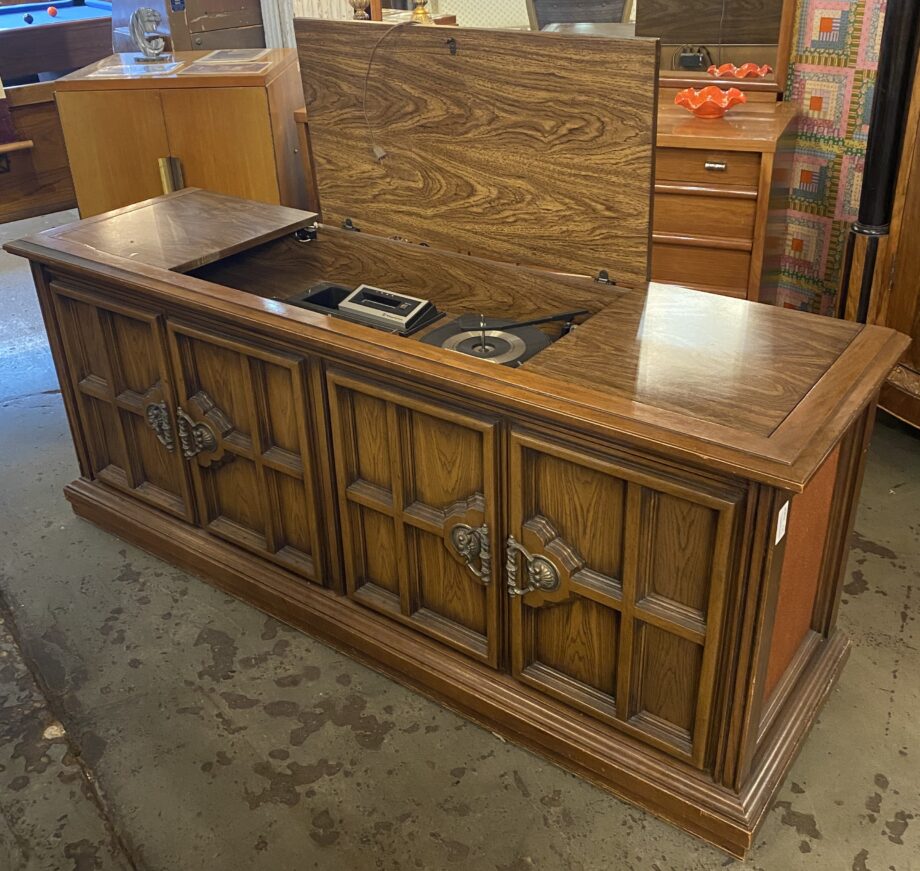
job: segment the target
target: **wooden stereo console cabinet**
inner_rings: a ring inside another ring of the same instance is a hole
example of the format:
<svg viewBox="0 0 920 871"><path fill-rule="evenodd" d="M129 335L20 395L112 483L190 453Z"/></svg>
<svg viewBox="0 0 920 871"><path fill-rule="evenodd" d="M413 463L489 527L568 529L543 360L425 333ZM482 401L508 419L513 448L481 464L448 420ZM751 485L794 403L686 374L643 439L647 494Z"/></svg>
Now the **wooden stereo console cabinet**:
<svg viewBox="0 0 920 871"><path fill-rule="evenodd" d="M65 226L6 246L31 260L82 473L65 491L78 514L367 662L567 768L738 856L743 856L844 662L849 640L835 627L843 567L878 390L907 341L891 329L847 323L648 281L656 44L524 33L405 28L382 40L387 25L325 21L296 22L324 223L310 213L189 189ZM286 301L325 279L427 297L448 317L484 314L520 321L566 311L580 312L572 332L544 324L549 345L515 369L298 307ZM626 78L628 101L611 105L611 83ZM623 180L608 199L596 196L612 172ZM385 74L396 63L409 71L397 80Z"/></svg>

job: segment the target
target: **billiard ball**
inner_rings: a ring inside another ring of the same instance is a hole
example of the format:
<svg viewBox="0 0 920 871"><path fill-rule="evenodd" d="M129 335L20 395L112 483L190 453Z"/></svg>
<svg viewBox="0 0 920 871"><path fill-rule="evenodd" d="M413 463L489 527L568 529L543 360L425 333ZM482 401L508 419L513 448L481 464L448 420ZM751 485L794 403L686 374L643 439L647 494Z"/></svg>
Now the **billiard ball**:
<svg viewBox="0 0 920 871"><path fill-rule="evenodd" d="M27 14L25 15L24 16L24 20L26 24L30 24L33 23L34 19L32 15L31 14Z"/></svg>
<svg viewBox="0 0 920 871"><path fill-rule="evenodd" d="M52 17L56 17L58 13L58 12L57 8L53 6L49 6L47 10L48 15Z"/></svg>

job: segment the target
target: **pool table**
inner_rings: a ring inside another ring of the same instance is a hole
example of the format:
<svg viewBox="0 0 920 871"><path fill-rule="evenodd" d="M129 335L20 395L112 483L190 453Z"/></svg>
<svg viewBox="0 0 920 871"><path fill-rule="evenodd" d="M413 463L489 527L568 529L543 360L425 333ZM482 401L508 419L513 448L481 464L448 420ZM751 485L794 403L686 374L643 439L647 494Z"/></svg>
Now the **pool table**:
<svg viewBox="0 0 920 871"><path fill-rule="evenodd" d="M53 4L59 12L54 18L47 13L49 2L27 3L0 6L0 78L10 84L12 80L33 76L39 73L69 71L82 67L112 53L111 3L104 0L60 0ZM26 14L33 16L32 24L26 23Z"/></svg>

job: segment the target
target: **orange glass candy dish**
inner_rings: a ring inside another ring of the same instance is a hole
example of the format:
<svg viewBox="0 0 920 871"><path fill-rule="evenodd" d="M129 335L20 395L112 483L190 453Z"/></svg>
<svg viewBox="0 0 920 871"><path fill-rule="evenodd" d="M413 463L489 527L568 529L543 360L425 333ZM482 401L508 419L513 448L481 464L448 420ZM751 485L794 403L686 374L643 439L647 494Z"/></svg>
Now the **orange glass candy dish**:
<svg viewBox="0 0 920 871"><path fill-rule="evenodd" d="M730 63L725 63L720 66L712 65L707 70L711 76L719 78L734 78L738 79L749 78L763 78L774 70L768 65L759 66L753 62L749 62L737 67Z"/></svg>
<svg viewBox="0 0 920 871"><path fill-rule="evenodd" d="M699 118L713 119L722 117L728 109L737 104L742 104L747 102L746 95L736 88L731 88L724 90L714 85L710 85L699 90L688 88L677 93L674 99L674 103L685 108Z"/></svg>

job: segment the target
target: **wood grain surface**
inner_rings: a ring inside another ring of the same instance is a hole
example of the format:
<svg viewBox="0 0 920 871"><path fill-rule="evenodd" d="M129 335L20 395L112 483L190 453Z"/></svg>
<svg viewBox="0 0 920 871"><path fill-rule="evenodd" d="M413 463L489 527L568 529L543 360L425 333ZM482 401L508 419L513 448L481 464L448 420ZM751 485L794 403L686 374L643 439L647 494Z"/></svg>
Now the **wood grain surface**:
<svg viewBox="0 0 920 871"><path fill-rule="evenodd" d="M240 250L281 236L313 222L314 214L279 206L239 200L209 192L187 188L169 197L158 197L53 230L52 234L61 235L97 250L118 252L120 256L165 269L184 271L206 264ZM207 219L202 219L202 208L209 212Z"/></svg>
<svg viewBox="0 0 920 871"><path fill-rule="evenodd" d="M338 226L348 217L364 231L384 236L398 235L445 249L587 275L606 269L618 282L641 281L648 277L648 227L655 128L657 48L653 42L610 40L519 32L402 27L371 23L298 19L295 24L323 222ZM373 152L375 144L387 152L379 161Z"/></svg>
<svg viewBox="0 0 920 871"><path fill-rule="evenodd" d="M277 203L281 201L276 169L272 132L268 123L269 107L266 91L257 88L227 87L218 89L192 88L165 90L159 94L169 145L167 153L180 158L186 185L246 199Z"/></svg>
<svg viewBox="0 0 920 871"><path fill-rule="evenodd" d="M316 242L305 245L286 236L257 250L248 251L197 270L195 274L206 279L276 299L286 299L320 281L335 281L351 287L363 283L432 300L442 310L455 314L482 313L505 317L525 318L575 309L598 310L627 290L608 288L584 279L556 277L546 273L458 255L450 255L421 246L384 240L368 234L343 231L322 227Z"/></svg>
<svg viewBox="0 0 920 871"><path fill-rule="evenodd" d="M858 326L816 316L807 317L774 307L753 306L742 300L721 299L689 290L651 285L647 296L626 295L526 364L525 369L546 374L557 374L575 382L603 386L642 401L758 435L769 436L792 412L836 358L845 350L860 330ZM593 364L595 354L603 357L603 366ZM617 332L617 342L603 339Z"/></svg>
<svg viewBox="0 0 920 871"><path fill-rule="evenodd" d="M776 149L785 131L801 110L795 102L757 102L735 107L721 119L698 119L684 109L673 104L673 96L660 106L658 114L657 144L662 147L713 149L729 152L769 152ZM656 175L661 178L661 167L656 165ZM737 162L744 159L741 154L734 157ZM710 82L705 81L694 84L699 87ZM756 174L751 179L756 185Z"/></svg>
<svg viewBox="0 0 920 871"><path fill-rule="evenodd" d="M56 98L78 201L82 217L95 215L163 194L157 160L170 154L159 91L152 89L129 92L110 92L106 90L76 93L57 91Z"/></svg>

